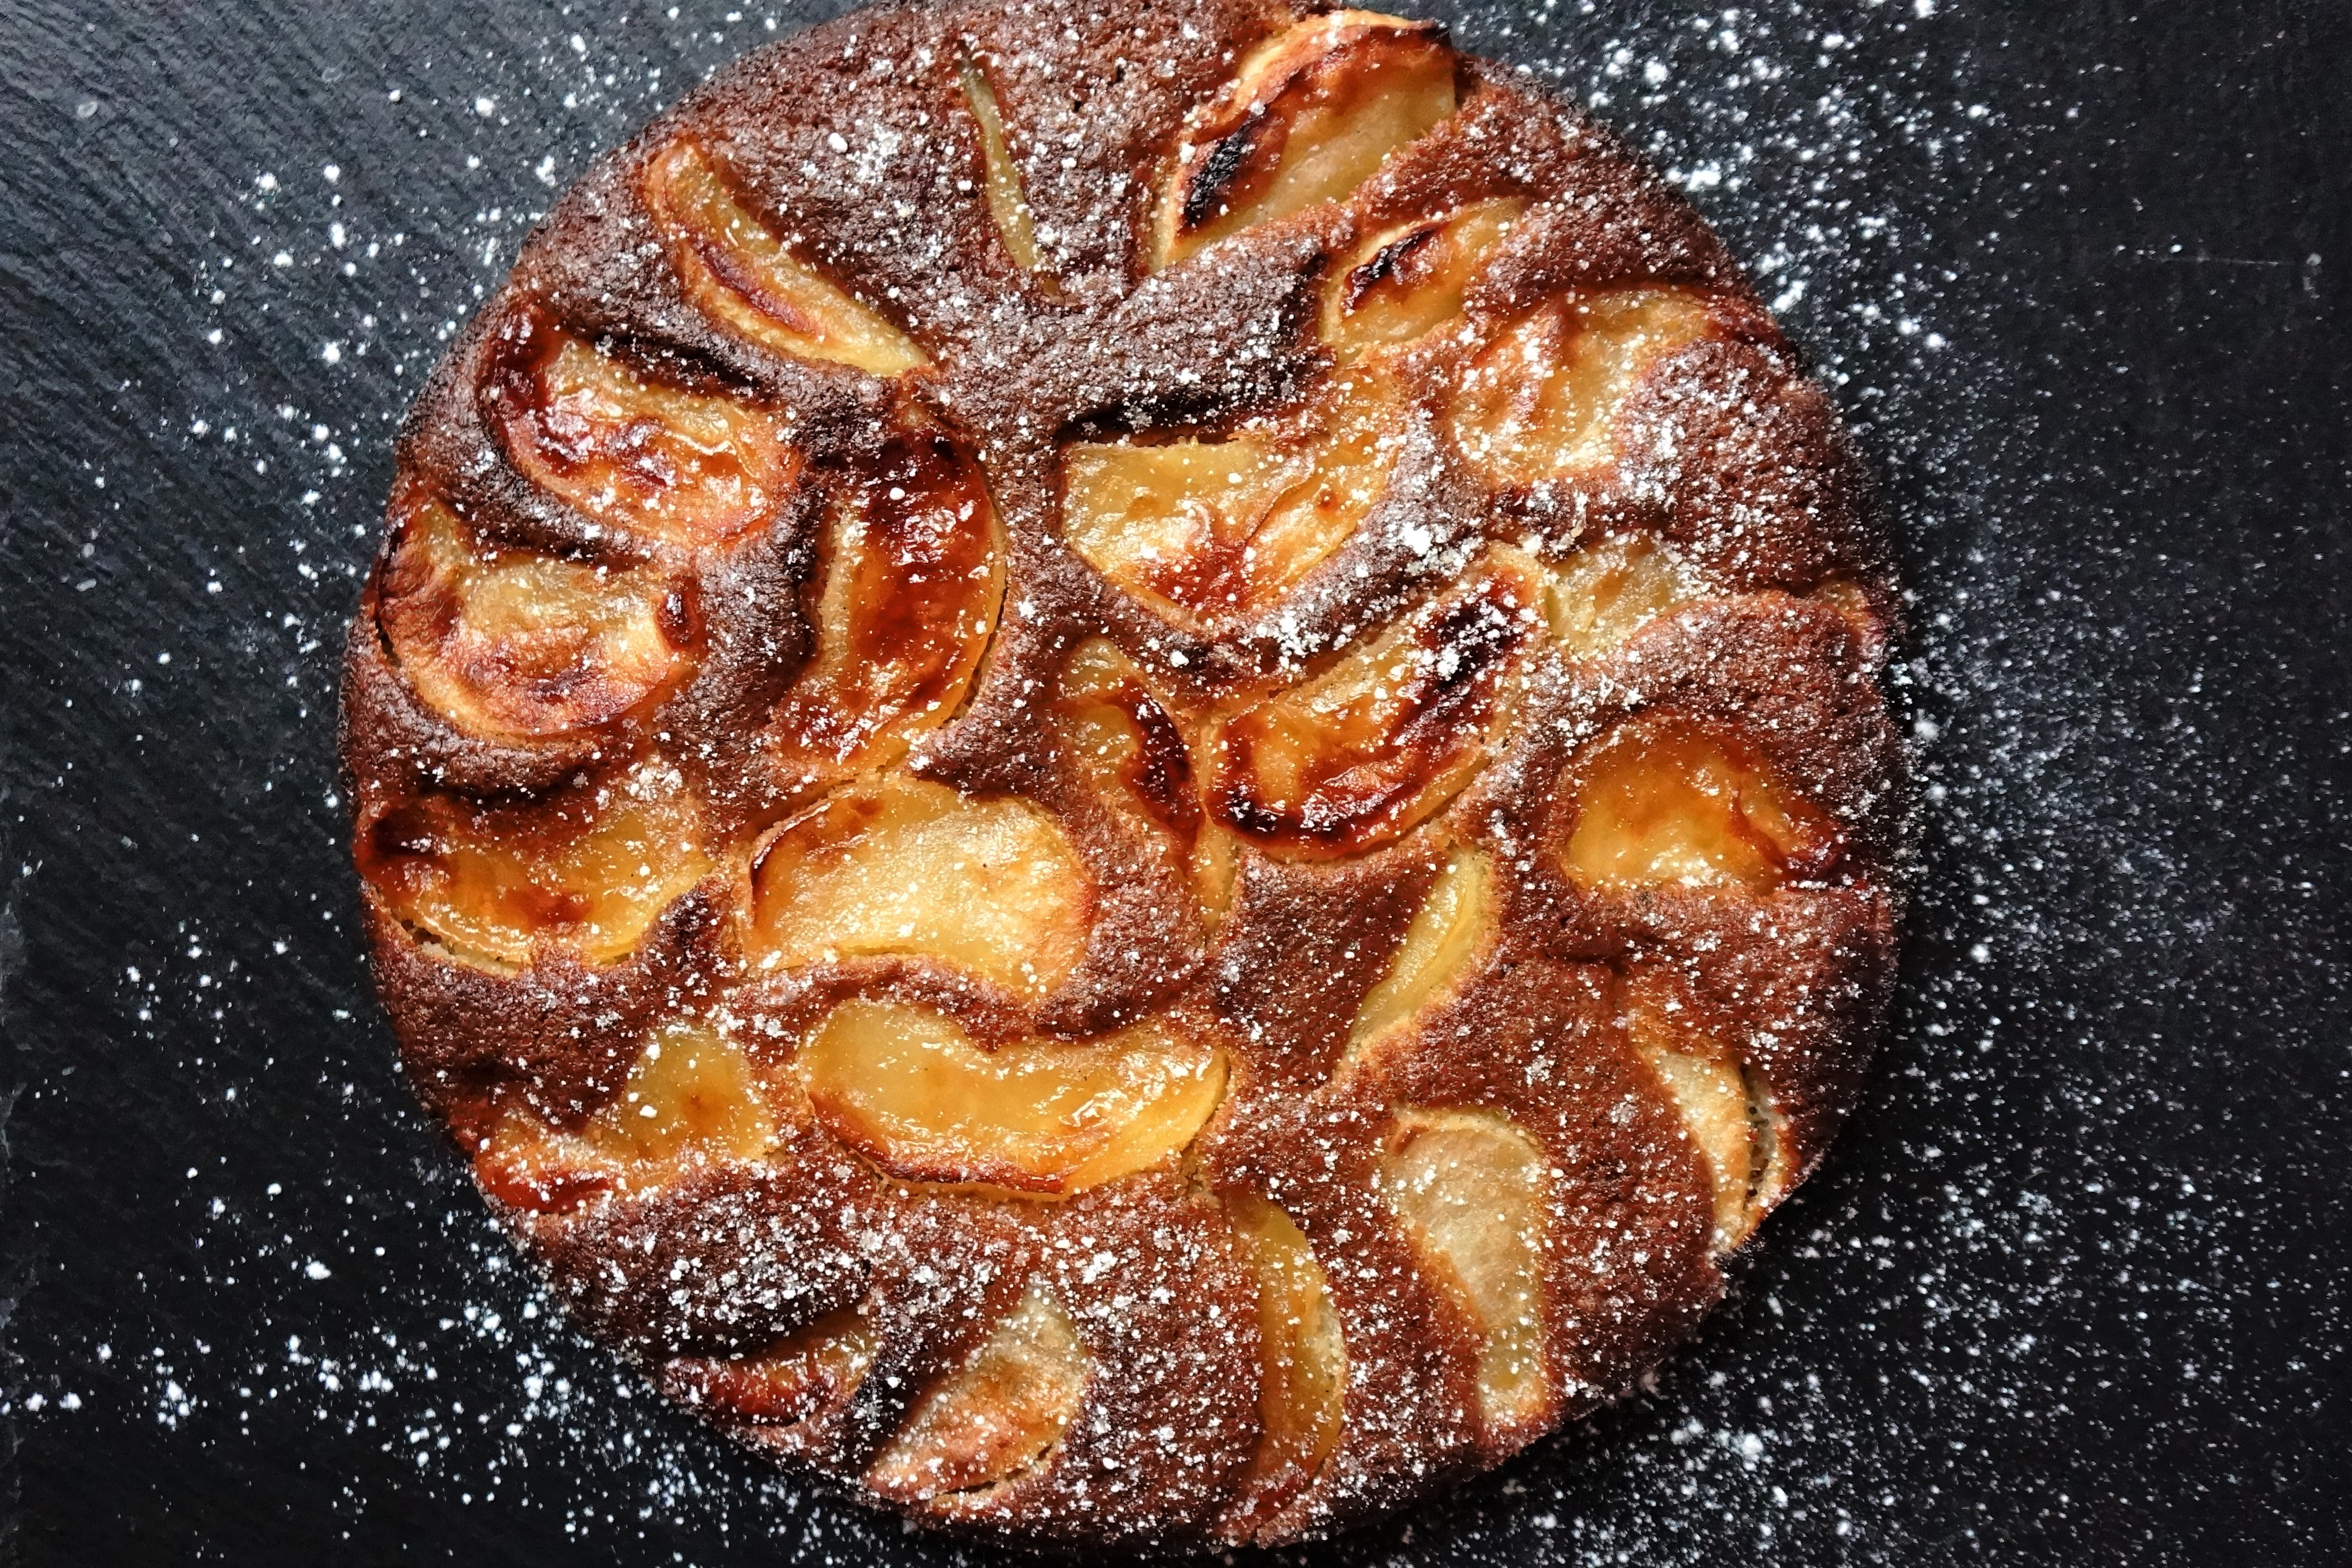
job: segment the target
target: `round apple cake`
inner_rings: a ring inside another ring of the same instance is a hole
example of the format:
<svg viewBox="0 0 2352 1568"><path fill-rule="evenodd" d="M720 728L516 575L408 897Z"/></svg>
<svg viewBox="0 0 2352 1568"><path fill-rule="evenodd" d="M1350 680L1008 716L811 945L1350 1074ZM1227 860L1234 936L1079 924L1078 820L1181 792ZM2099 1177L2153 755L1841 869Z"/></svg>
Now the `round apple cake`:
<svg viewBox="0 0 2352 1568"><path fill-rule="evenodd" d="M413 1082L574 1321L725 1432L924 1521L1078 1545L1275 1543L1326 1532L1481 1470L1629 1386L1723 1294L1722 1263L1815 1163L1859 1090L1890 985L1900 912L1901 755L1877 682L1899 609L1885 532L1843 428L1718 241L1671 188L1588 116L1411 19L1247 0L1129 8L1030 0L859 13L742 58L597 164L558 205L428 382L402 432L386 535L348 642L341 731L373 966Z"/></svg>

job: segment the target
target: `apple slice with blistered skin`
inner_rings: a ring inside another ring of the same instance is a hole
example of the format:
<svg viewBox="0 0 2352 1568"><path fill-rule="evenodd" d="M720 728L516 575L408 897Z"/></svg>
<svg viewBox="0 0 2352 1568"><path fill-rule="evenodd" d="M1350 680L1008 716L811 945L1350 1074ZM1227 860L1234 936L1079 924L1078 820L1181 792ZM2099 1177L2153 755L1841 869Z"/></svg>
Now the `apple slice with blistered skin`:
<svg viewBox="0 0 2352 1568"><path fill-rule="evenodd" d="M1095 638L1076 650L1064 668L1056 706L1068 743L1081 767L1104 798L1138 809L1184 849L1192 847L1202 820L1184 737L1170 713L1149 687L1139 666L1106 639Z"/></svg>
<svg viewBox="0 0 2352 1568"><path fill-rule="evenodd" d="M673 680L697 635L693 584L647 568L614 568L478 544L446 506L426 500L398 519L382 585L377 621L402 671L424 701L470 732L540 738L590 731L640 709Z"/></svg>
<svg viewBox="0 0 2352 1568"><path fill-rule="evenodd" d="M1070 973L1084 952L1094 900L1091 881L1064 830L1038 807L1013 798L974 799L935 783L894 774L879 783L838 792L779 830L754 863L746 954L757 967L771 970L884 954L929 957L994 983L1026 1001L1040 1000Z"/></svg>
<svg viewBox="0 0 2352 1568"><path fill-rule="evenodd" d="M1475 1110L1407 1108L1400 1110L1376 1176L1378 1193L1401 1221L1425 1271L1464 1308L1479 1334L1478 1384L1482 1411L1490 1428L1505 1428L1540 1416L1551 1384L1544 1349L1543 1226L1549 1163L1534 1139L1498 1112Z"/></svg>
<svg viewBox="0 0 2352 1568"><path fill-rule="evenodd" d="M1509 681L1520 652L1538 626L1541 585L1529 568L1497 559L1486 571L1423 606L1346 655L1320 677L1234 715L1212 741L1208 793L1211 814L1243 837L1276 853L1315 858L1358 853L1399 837L1432 814L1465 784L1485 758L1487 736L1507 710Z"/></svg>
<svg viewBox="0 0 2352 1568"><path fill-rule="evenodd" d="M1277 1496L1309 1483L1336 1449L1343 1431L1348 1370L1345 1341L1325 1273L1302 1231L1283 1209L1249 1192L1228 1193L1223 1205L1258 1286L1258 1323L1262 1352L1261 1414L1265 1432L1250 1469L1255 1481Z"/></svg>
<svg viewBox="0 0 2352 1568"><path fill-rule="evenodd" d="M1515 197L1480 202L1443 216L1416 220L1373 237L1334 272L1325 288L1321 336L1345 363L1382 349L1412 343L1463 312L1465 294L1490 254L1510 235L1527 203Z"/></svg>
<svg viewBox="0 0 2352 1568"><path fill-rule="evenodd" d="M845 486L832 509L824 582L815 612L816 654L775 710L769 727L768 752L776 775L788 788L803 787L894 762L912 736L952 718L966 696L995 627L1003 590L1003 561L995 514L979 468L941 437L913 432L890 441L874 465Z"/></svg>
<svg viewBox="0 0 2352 1568"><path fill-rule="evenodd" d="M643 188L646 202L671 239L674 258L689 300L704 312L750 341L787 355L845 363L888 378L928 363L919 348L898 328L801 259L740 201L704 150L682 140L648 161Z"/></svg>
<svg viewBox="0 0 2352 1568"><path fill-rule="evenodd" d="M1726 888L1764 896L1792 880L1821 875L1833 865L1843 850L1843 836L1833 821L1787 786L1755 750L1719 728L1670 714L1628 721L1598 743L1579 764L1574 822L1562 853L1567 873L1581 888L1619 891L1652 887Z"/></svg>
<svg viewBox="0 0 2352 1568"><path fill-rule="evenodd" d="M1067 1195L1153 1165L1189 1144L1222 1097L1225 1073L1222 1054L1157 1020L1093 1041L1027 1040L986 1050L943 1014L899 1003L854 999L834 1009L794 1058L817 1119L837 1137L903 1180L990 1185L1047 1197Z"/></svg>
<svg viewBox="0 0 2352 1568"><path fill-rule="evenodd" d="M495 967L521 967L543 940L569 944L592 963L609 963L627 955L667 908L710 870L699 805L674 768L654 760L617 778L584 781L528 805L491 805L441 794L419 796L376 817L361 836L357 850L362 874L397 918L464 959Z"/></svg>
<svg viewBox="0 0 2352 1568"><path fill-rule="evenodd" d="M665 542L688 546L721 542L770 521L803 471L803 460L778 415L744 402L656 382L596 346L525 318L513 326L496 400L507 449L525 475L590 518Z"/></svg>
<svg viewBox="0 0 2352 1568"><path fill-rule="evenodd" d="M866 1482L883 1495L913 1501L975 1490L1013 1479L1042 1463L1079 1411L1094 1366L1066 1311L1047 1293L1033 1285L961 1366L929 1392L866 1472Z"/></svg>
<svg viewBox="0 0 2352 1568"><path fill-rule="evenodd" d="M1247 226L1274 220L1323 202L1343 200L1378 170L1386 158L1452 114L1456 104L1456 59L1436 26L1362 11L1340 11L1298 24L1262 45L1244 60L1235 79L1180 145L1174 180L1162 200L1157 229L1157 262L1162 267Z"/></svg>
<svg viewBox="0 0 2352 1568"><path fill-rule="evenodd" d="M1706 296L1685 289L1647 288L1557 296L1514 321L1476 354L1460 378L1449 411L1456 447L1499 489L1517 489L1602 468L1612 458L1617 414L1652 363L1710 333L1711 325Z"/></svg>
<svg viewBox="0 0 2352 1568"><path fill-rule="evenodd" d="M718 1159L753 1160L773 1143L777 1123L742 1048L703 1024L675 1024L654 1033L632 1068L622 1092L574 1131L558 1131L520 1108L509 1111L474 1157L477 1174L487 1191L515 1206L545 1210L600 1189L638 1190L669 1179L686 1165Z"/></svg>

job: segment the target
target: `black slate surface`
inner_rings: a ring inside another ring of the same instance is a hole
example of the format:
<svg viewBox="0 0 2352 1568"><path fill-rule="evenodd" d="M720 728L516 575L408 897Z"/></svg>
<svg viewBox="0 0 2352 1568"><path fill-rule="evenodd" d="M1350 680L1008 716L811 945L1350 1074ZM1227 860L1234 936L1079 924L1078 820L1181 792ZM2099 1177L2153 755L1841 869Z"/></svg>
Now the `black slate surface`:
<svg viewBox="0 0 2352 1568"><path fill-rule="evenodd" d="M2352 1027L2346 1024L2352 611L2347 279L2352 278L2352 30L2336 5L1775 1L1733 10L1561 0L1444 8L1471 47L1541 68L1672 166L1751 265L1861 430L1902 519L1919 631L1904 673L1929 789L1916 930L1884 1070L1832 1164L1769 1227L1731 1304L1648 1394L1431 1509L1322 1554L1346 1563L2349 1562ZM393 424L446 335L507 265L530 219L604 146L769 28L760 5L0 1L0 1097L6 1139L3 1559L42 1564L944 1563L965 1554L775 1479L657 1404L544 1312L402 1085L356 950L331 731L335 643L375 537Z"/></svg>

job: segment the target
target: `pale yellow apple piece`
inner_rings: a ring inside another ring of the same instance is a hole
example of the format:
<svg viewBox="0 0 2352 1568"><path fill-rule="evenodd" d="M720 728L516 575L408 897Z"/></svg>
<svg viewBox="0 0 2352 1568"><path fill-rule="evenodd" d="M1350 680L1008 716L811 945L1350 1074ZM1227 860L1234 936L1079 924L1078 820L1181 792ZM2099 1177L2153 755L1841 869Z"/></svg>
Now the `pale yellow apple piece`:
<svg viewBox="0 0 2352 1568"><path fill-rule="evenodd" d="M1616 414L1650 366L1667 354L1709 335L1710 322L1706 297L1682 289L1636 289L1558 296L1517 320L1475 355L1455 389L1449 416L1455 446L1499 489L1519 488L1601 468L1613 455Z"/></svg>
<svg viewBox="0 0 2352 1568"><path fill-rule="evenodd" d="M1580 552L1551 571L1546 595L1546 617L1556 641L1571 656L1589 657L1614 647L1652 619L1704 596L1704 589L1670 547L1642 535L1608 537Z"/></svg>
<svg viewBox="0 0 2352 1568"><path fill-rule="evenodd" d="M1388 969L1360 1006L1352 1023L1345 1059L1352 1059L1380 1036L1421 1013L1432 1002L1453 992L1469 966L1487 944L1495 925L1493 879L1489 858L1476 849L1464 847L1454 849L1419 907Z"/></svg>
<svg viewBox="0 0 2352 1568"><path fill-rule="evenodd" d="M1038 268L1040 254L1021 173L1012 155L994 89L978 63L966 59L960 68L961 86L979 132L985 168L985 193L991 215L1010 257L1022 269L1033 271Z"/></svg>
<svg viewBox="0 0 2352 1568"><path fill-rule="evenodd" d="M664 910L710 871L699 805L676 770L656 759L616 779L579 784L525 806L494 806L448 795L421 796L379 818L362 837L361 868L396 916L464 957L506 966L522 966L542 938L567 943L590 963L607 963L627 955Z"/></svg>
<svg viewBox="0 0 2352 1568"><path fill-rule="evenodd" d="M995 983L1026 999L1040 999L1069 973L1083 953L1094 901L1091 880L1065 833L1043 810L1015 798L971 798L935 783L896 774L877 783L838 792L781 829L755 862L747 953L760 968L795 967L828 961L888 954L930 957Z"/></svg>
<svg viewBox="0 0 2352 1568"><path fill-rule="evenodd" d="M1441 217L1413 221L1373 237L1332 274L1325 287L1321 335L1345 363L1381 349L1412 342L1462 313L1465 292L1494 249L1508 237L1527 205L1518 198L1501 198L1476 203Z"/></svg>
<svg viewBox="0 0 2352 1568"><path fill-rule="evenodd" d="M460 521L438 501L425 501L402 519L383 577L378 619L402 669L420 698L472 732L541 737L593 729L635 710L669 683L684 657L671 640L688 641L688 612L676 584L648 569L618 569L477 543Z"/></svg>
<svg viewBox="0 0 2352 1568"><path fill-rule="evenodd" d="M920 349L900 330L798 257L737 197L702 149L683 140L655 157L646 166L645 198L671 237L673 253L688 297L698 307L743 337L782 353L849 364L877 375L891 377L928 363Z"/></svg>
<svg viewBox="0 0 2352 1568"><path fill-rule="evenodd" d="M1504 1116L1488 1110L1403 1108L1397 1113L1395 1129L1377 1173L1378 1191L1403 1225L1425 1269L1466 1309L1482 1339L1477 1380L1483 1413L1489 1428L1506 1428L1540 1415L1551 1384L1545 1352L1543 1243L1549 1163L1535 1141Z"/></svg>
<svg viewBox="0 0 2352 1568"><path fill-rule="evenodd" d="M1301 1230L1285 1211L1252 1193L1228 1194L1224 1206L1257 1284L1257 1314L1263 1357L1261 1404L1264 1436L1251 1469L1256 1476L1297 1486L1312 1479L1334 1451L1342 1434L1348 1367L1345 1342L1324 1270Z"/></svg>
<svg viewBox="0 0 2352 1568"><path fill-rule="evenodd" d="M926 1394L866 1473L866 1482L886 1496L916 1500L981 1489L1013 1479L1043 1462L1079 1411L1094 1366L1068 1315L1050 1295L1034 1284L962 1365Z"/></svg>
<svg viewBox="0 0 2352 1568"><path fill-rule="evenodd" d="M1727 887L1766 895L1790 879L1827 868L1841 849L1842 837L1832 820L1788 788L1753 751L1713 726L1666 717L1629 721L1603 740L1582 764L1575 822L1562 857L1570 878L1584 889L1624 889L1653 886Z"/></svg>
<svg viewBox="0 0 2352 1568"><path fill-rule="evenodd" d="M1033 1039L985 1050L952 1020L925 1007L860 998L837 1006L801 1047L795 1059L815 1115L836 1136L902 1179L989 1185L1051 1196L1073 1194L1150 1166L1188 1145L1220 1101L1226 1074L1222 1054L1154 1020L1088 1042Z"/></svg>
<svg viewBox="0 0 2352 1568"><path fill-rule="evenodd" d="M1245 57L1234 83L1180 147L1176 177L1163 196L1156 231L1157 265L1164 266L1244 227L1276 219L1322 202L1343 200L1377 172L1388 157L1452 114L1456 104L1455 58L1433 26L1363 11L1341 11L1299 23Z"/></svg>
<svg viewBox="0 0 2352 1568"><path fill-rule="evenodd" d="M721 542L773 521L780 504L799 479L804 464L779 414L734 399L655 382L605 352L549 328L522 372L507 379L501 417L508 449L527 477L588 516L667 542L689 546Z"/></svg>

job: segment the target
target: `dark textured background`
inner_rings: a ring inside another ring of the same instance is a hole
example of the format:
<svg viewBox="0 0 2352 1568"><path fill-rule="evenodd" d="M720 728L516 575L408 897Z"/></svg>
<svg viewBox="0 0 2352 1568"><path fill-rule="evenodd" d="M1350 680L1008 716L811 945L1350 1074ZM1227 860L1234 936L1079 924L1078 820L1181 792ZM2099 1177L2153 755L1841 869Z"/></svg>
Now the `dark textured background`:
<svg viewBox="0 0 2352 1568"><path fill-rule="evenodd" d="M1722 226L1858 425L1901 518L1919 631L1904 674L1929 788L1916 931L1885 1068L1832 1163L1770 1225L1729 1306L1648 1394L1430 1510L1328 1554L1346 1563L2347 1562L2352 1043L2346 1017L2347 710L2352 37L2340 4L1861 2L1696 13L1642 0L1454 10L1470 46L1541 68L1657 153ZM527 223L595 152L766 31L766 9L542 2L0 0L0 1081L5 1092L5 1555L37 1564L941 1562L955 1553L769 1476L661 1407L544 1313L402 1086L357 953L331 728L336 640L374 538L394 421L453 323L505 268Z"/></svg>

